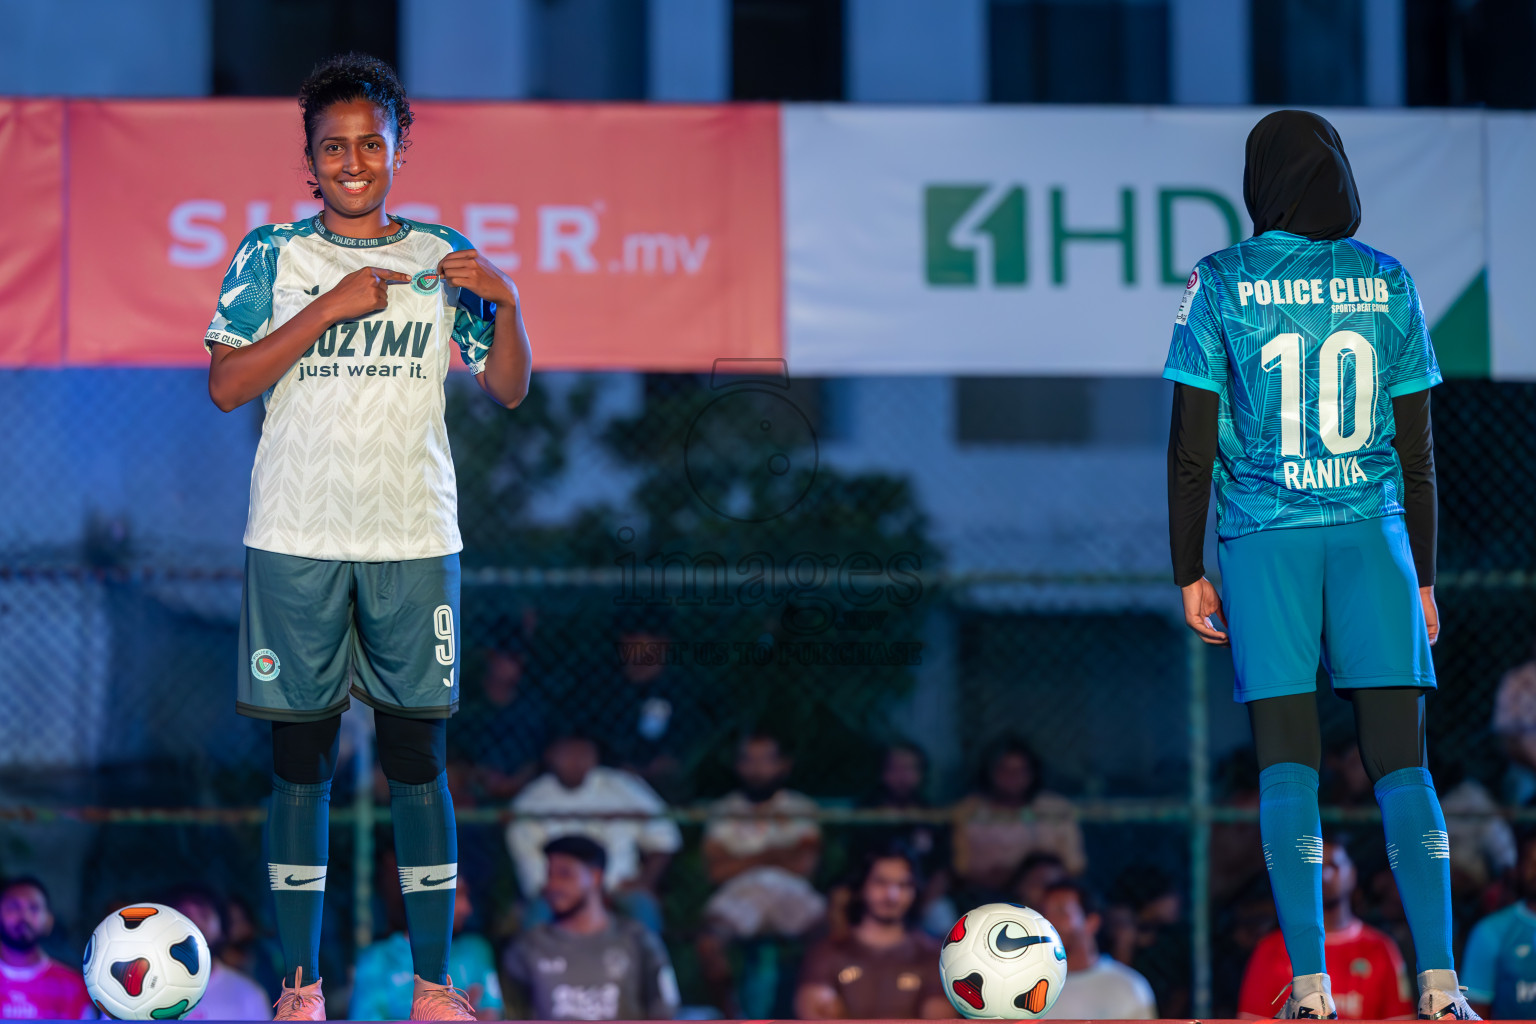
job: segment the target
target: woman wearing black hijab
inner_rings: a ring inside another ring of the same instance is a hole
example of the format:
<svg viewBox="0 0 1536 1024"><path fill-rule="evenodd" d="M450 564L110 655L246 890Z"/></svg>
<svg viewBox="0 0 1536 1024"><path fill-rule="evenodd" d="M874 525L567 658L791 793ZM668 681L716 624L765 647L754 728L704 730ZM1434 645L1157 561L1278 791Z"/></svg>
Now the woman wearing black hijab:
<svg viewBox="0 0 1536 1024"><path fill-rule="evenodd" d="M1270 877L1294 979L1282 1018L1336 1017L1324 952L1321 837L1317 796L1321 746L1314 691L1320 657L1336 692L1353 703L1361 752L1382 810L1389 854L1414 940L1422 1017L1476 1019L1459 989L1452 958L1446 827L1427 767L1424 702L1436 683L1430 650L1439 629L1434 596L1435 492L1427 390L1441 381L1414 281L1395 259L1352 239L1362 219L1359 198L1342 142L1331 124L1313 113L1287 110L1264 117L1249 134L1243 194L1254 225L1254 237L1199 261L1183 298L1164 375L1176 382L1169 452L1169 518L1173 562L1189 626L1208 643L1233 647L1237 700L1248 706L1261 768L1261 830ZM1222 594L1204 577L1202 549L1212 477L1215 483Z"/></svg>

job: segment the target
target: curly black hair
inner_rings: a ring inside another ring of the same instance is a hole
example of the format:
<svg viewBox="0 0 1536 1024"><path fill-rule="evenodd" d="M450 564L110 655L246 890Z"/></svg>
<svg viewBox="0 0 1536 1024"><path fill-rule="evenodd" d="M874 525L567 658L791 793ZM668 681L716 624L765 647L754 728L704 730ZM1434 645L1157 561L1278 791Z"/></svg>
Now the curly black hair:
<svg viewBox="0 0 1536 1024"><path fill-rule="evenodd" d="M311 158L310 141L322 113L333 104L365 99L385 110L394 120L396 127L396 152L402 152L409 146L408 133L414 118L406 93L395 71L387 62L366 54L351 52L333 56L317 65L301 85L298 99L303 118L305 137L304 153ZM313 197L323 198L317 181L309 180Z"/></svg>

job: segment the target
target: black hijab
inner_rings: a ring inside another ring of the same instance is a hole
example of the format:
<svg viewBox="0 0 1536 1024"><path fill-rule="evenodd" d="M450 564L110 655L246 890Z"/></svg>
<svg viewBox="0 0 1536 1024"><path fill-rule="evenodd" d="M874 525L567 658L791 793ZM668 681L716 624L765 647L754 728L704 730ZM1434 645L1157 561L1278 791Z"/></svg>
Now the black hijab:
<svg viewBox="0 0 1536 1024"><path fill-rule="evenodd" d="M1257 235L1276 229L1318 240L1334 240L1352 236L1360 225L1361 213L1355 181L1339 135L1330 123L1314 113L1297 110L1279 110L1258 121L1247 139L1243 195Z"/></svg>

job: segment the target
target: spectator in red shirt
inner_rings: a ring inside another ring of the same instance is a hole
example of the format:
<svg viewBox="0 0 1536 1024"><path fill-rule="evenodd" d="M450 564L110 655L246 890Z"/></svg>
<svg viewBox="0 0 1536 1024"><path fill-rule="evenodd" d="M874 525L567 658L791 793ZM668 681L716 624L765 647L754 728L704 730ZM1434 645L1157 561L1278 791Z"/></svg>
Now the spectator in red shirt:
<svg viewBox="0 0 1536 1024"><path fill-rule="evenodd" d="M52 960L38 944L51 933L54 922L46 889L40 881L31 877L17 877L0 883L0 1019L89 1019L97 1016L80 973Z"/></svg>
<svg viewBox="0 0 1536 1024"><path fill-rule="evenodd" d="M1415 1016L1416 1010L1402 953L1393 939L1356 918L1350 905L1357 874L1342 841L1334 836L1323 843L1322 886L1325 932L1325 960L1339 1019L1385 1019ZM1239 998L1239 1018L1273 1018L1292 979L1292 969L1281 933L1277 928L1259 942L1246 968Z"/></svg>

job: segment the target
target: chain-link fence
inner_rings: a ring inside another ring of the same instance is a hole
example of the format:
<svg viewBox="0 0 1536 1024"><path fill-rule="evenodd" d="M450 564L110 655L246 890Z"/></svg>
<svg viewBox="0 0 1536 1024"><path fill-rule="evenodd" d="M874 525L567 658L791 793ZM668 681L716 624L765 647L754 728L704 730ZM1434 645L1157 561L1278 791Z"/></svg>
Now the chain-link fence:
<svg viewBox="0 0 1536 1024"><path fill-rule="evenodd" d="M781 736L796 759L792 783L822 803L827 842L816 882L830 886L878 831L937 811L862 812L877 783L884 745L914 739L930 759L929 803L944 808L976 788L984 752L1013 735L1033 749L1044 786L1074 802L1092 884L1109 899L1105 939L1153 978L1163 1016L1232 1012L1243 959L1273 916L1256 833L1257 779L1242 711L1231 702L1230 656L1191 643L1166 576L1162 521L1125 512L1161 504L1162 439L1106 450L1023 445L978 451L955 443L952 421L915 440L913 389L952 395L951 381L777 381L753 377L547 374L512 415L451 379L448 417L458 475L464 546L462 709L450 727L450 772L461 830L461 863L483 929L500 941L517 929L520 898L503 836L510 798L535 770L548 739L573 728L596 737L608 762L640 772L675 809L688 841L663 882L665 922L687 998L702 999L689 943L708 892L697 845L708 800L731 788L734 744L753 728ZM74 952L107 907L194 878L245 900L260 924L267 917L261 832L270 774L268 727L233 713L241 523L261 412L214 413L195 370L0 373L0 667L0 872L39 871L58 889L61 952ZM1486 811L1521 800L1529 777L1490 730L1499 678L1532 656L1536 606L1536 387L1452 381L1434 395L1441 491L1440 692L1431 700L1431 759L1447 803L1472 815L1453 824L1462 930L1496 893L1509 854ZM374 852L389 843L387 799L372 768L366 715L349 714L335 792L325 974L344 977L353 948L386 928ZM1347 706L1324 695L1326 816L1349 830L1367 915L1401 936L1368 786L1361 790ZM1063 524L1003 485L1027 478L1042 508L1087 486L1061 470L1079 462L1083 473L1126 472L1123 500L1088 502ZM1076 552L1097 529L1146 559L1105 573L1105 543ZM964 462L988 481L959 509L944 497Z"/></svg>

